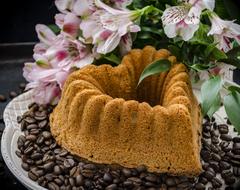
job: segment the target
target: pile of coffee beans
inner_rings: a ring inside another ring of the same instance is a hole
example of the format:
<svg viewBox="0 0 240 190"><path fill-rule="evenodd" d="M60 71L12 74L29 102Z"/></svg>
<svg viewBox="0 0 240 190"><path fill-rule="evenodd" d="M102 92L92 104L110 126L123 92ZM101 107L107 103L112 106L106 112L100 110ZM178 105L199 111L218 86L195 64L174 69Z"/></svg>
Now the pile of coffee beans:
<svg viewBox="0 0 240 190"><path fill-rule="evenodd" d="M233 138L228 134L229 130L227 125L223 124L217 125L214 120L207 119L203 126L203 132L201 156L204 172L198 177L194 178L190 178L182 176L178 177L171 176L164 174L149 173L144 166L140 166L134 169L125 168L115 165L102 165L93 163L70 154L66 149L59 147L50 132L49 123L49 114L53 111L53 106L40 106L36 104L31 104L28 111L23 115L17 118L18 121L24 134L19 137L17 143L18 149L16 152L17 156L22 159L22 168L28 172L28 177L39 184L39 185L51 190L78 189L104 189L108 190L123 189L134 189L139 190L144 189L155 190L203 190L224 189L229 190L234 189L238 189L237 184L240 174L240 137Z"/></svg>

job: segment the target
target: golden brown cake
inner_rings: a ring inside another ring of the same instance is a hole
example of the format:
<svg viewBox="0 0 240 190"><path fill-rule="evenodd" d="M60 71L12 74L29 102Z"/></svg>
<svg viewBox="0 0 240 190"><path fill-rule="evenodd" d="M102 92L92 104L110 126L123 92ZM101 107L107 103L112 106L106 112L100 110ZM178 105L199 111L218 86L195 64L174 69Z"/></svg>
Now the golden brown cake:
<svg viewBox="0 0 240 190"><path fill-rule="evenodd" d="M131 168L141 165L145 165L149 171L162 173L166 172L175 175L185 175L192 176L201 173L200 152L201 116L197 100L193 94L187 69L184 65L176 62L176 58L170 55L170 52L164 49L156 51L153 47L147 46L143 50L137 49L132 50L129 54L124 57L120 65L114 68L109 65L105 65L97 66L91 65L84 68L71 74L65 83L61 100L51 115L50 120L51 131L58 143L72 153L97 163L116 164ZM171 61L172 66L170 70L159 75L152 76L147 78L137 87L138 80L144 68L156 59L167 59Z"/></svg>

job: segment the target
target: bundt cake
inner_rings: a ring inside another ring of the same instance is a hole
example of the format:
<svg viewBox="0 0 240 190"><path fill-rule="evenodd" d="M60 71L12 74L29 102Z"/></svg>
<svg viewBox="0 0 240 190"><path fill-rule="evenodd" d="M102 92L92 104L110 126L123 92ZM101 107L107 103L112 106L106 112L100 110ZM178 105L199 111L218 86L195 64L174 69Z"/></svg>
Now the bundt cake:
<svg viewBox="0 0 240 190"><path fill-rule="evenodd" d="M187 69L183 64L177 63L176 58L170 55L170 52L164 49L156 51L152 46L147 46L142 50L136 48L123 58L122 63L116 67L112 67L108 65L97 66L93 65L87 66L80 70L73 72L67 80L64 86L61 100L56 107L50 117L50 123L51 131L58 143L72 153L81 157L97 163L112 164L118 164L122 166L132 168L141 165L145 165L150 172L169 173L173 175L186 175L190 176L197 175L201 172L200 153L201 115L197 100L193 94ZM159 75L152 76L147 78L137 87L139 78L144 68L153 61L159 59L167 59L171 61L172 65L170 70Z"/></svg>

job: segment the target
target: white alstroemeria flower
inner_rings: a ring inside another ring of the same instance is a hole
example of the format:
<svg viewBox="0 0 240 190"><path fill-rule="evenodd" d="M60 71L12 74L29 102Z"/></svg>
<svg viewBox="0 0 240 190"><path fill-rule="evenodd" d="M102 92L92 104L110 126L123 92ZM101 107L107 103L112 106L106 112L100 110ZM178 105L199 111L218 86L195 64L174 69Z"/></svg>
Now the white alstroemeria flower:
<svg viewBox="0 0 240 190"><path fill-rule="evenodd" d="M191 39L196 31L197 31L199 27L201 10L189 4L183 4L185 5L170 7L165 10L163 14L162 19L163 24L165 33L169 38L173 38L177 36L181 36L185 42Z"/></svg>
<svg viewBox="0 0 240 190"><path fill-rule="evenodd" d="M127 34L132 32L136 32L140 31L140 27L132 22L136 19L141 15L141 11L119 10L112 8L98 0L94 2L99 9L89 16L82 20L80 27L83 32L83 36L87 41L91 41L96 47L97 53L104 54L108 53L112 51L117 47L121 40L123 36Z"/></svg>
<svg viewBox="0 0 240 190"><path fill-rule="evenodd" d="M162 17L163 27L164 25L164 30L166 34L169 38L173 38L177 36L181 36L185 42L191 39L196 31L198 30L200 21L200 17L202 10L206 9L213 10L215 6L215 0L182 0L180 1L184 3L183 4L179 6L170 7L165 10Z"/></svg>
<svg viewBox="0 0 240 190"><path fill-rule="evenodd" d="M208 9L213 11L213 10L215 6L215 0L183 0L182 2L188 3L192 5L193 6L194 6L199 9L203 10L204 9Z"/></svg>
<svg viewBox="0 0 240 190"><path fill-rule="evenodd" d="M231 39L235 39L239 45L240 43L240 25L237 24L232 21L227 21L223 20L220 18L215 14L211 14L210 17L210 18L212 25L211 29L208 34L209 35L213 35L214 37L215 42L218 43L217 46L217 47L225 52L226 52L232 49L232 43Z"/></svg>
<svg viewBox="0 0 240 190"><path fill-rule="evenodd" d="M66 14L67 13L71 12L79 16L86 16L92 14L95 10L96 9L94 4L94 0L55 0L55 4L59 11Z"/></svg>

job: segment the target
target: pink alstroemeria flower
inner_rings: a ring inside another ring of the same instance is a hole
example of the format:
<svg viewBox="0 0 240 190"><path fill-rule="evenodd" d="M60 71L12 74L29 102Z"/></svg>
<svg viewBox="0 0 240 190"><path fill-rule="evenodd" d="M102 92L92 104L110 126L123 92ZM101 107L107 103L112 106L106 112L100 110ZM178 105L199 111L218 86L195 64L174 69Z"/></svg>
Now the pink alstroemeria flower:
<svg viewBox="0 0 240 190"><path fill-rule="evenodd" d="M200 17L202 10L207 8L212 10L214 8L215 2L214 0L184 0L182 5L170 7L165 10L162 16L162 20L164 28L165 33L169 38L173 38L177 36L181 36L184 41L188 41L189 40L193 37L195 32L198 30L200 21Z"/></svg>
<svg viewBox="0 0 240 190"><path fill-rule="evenodd" d="M232 49L232 43L231 39L235 39L238 44L240 44L240 25L237 24L232 21L227 21L223 20L216 15L217 14L212 13L210 16L210 19L212 24L211 29L208 34L209 35L213 35L214 37L215 42L218 43L217 46L219 49L225 52L227 52Z"/></svg>
<svg viewBox="0 0 240 190"><path fill-rule="evenodd" d="M132 22L136 19L141 15L141 11L120 10L114 9L103 3L99 0L96 0L95 2L99 9L89 16L83 19L80 26L83 32L83 36L89 43L89 41L96 46L97 53L104 54L108 53L112 51L117 47L121 40L123 36L127 34L132 32L136 32L140 31L140 27Z"/></svg>
<svg viewBox="0 0 240 190"><path fill-rule="evenodd" d="M66 14L67 13L71 12L77 15L78 16L86 16L92 14L96 9L94 4L94 0L55 0L55 4L59 11Z"/></svg>
<svg viewBox="0 0 240 190"><path fill-rule="evenodd" d="M39 36L41 42L35 46L34 51L34 58L36 62L32 63L25 63L23 75L29 83L27 85L27 89L33 89L34 97L37 97L36 102L41 103L50 103L50 99L53 100L59 100L55 96L60 94L62 88L66 80L68 75L73 71L75 67L81 68L93 62L94 58L89 48L83 44L79 41L70 37L60 34L57 37L46 25L37 25L36 29ZM47 91L50 93L46 95Z"/></svg>

